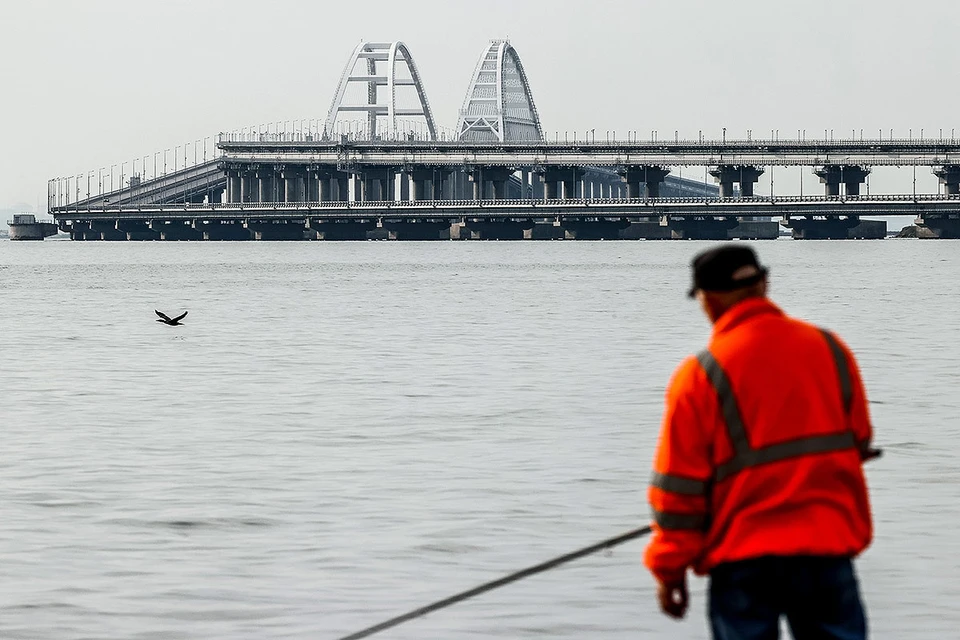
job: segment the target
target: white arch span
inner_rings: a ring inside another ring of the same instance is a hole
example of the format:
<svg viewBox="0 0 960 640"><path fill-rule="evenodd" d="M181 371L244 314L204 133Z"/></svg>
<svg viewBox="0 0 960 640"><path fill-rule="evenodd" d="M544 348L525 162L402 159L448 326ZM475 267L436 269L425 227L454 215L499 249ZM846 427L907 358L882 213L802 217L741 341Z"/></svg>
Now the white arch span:
<svg viewBox="0 0 960 640"><path fill-rule="evenodd" d="M543 140L543 131L526 75L517 52L507 40L493 40L481 55L459 115L457 130L458 139L464 141L492 141Z"/></svg>
<svg viewBox="0 0 960 640"><path fill-rule="evenodd" d="M336 130L337 122L343 115L360 113L365 115L366 128L363 132L370 140L383 136L379 120L386 119L386 135L393 139L407 133L403 127L405 118L422 119L426 134L430 140L436 140L436 125L416 65L406 45L400 41L389 43L361 42L354 50L343 72L326 120L326 132L331 136ZM419 105L413 106L398 105L398 91L399 87L415 87ZM352 101L347 89L353 84L366 84L366 94L361 100ZM385 95L381 95L380 87L386 87Z"/></svg>

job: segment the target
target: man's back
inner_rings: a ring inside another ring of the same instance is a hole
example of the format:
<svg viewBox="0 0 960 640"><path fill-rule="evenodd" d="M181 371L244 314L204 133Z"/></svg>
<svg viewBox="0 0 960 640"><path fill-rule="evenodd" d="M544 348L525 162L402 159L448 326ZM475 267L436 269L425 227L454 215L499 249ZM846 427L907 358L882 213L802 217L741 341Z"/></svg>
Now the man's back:
<svg viewBox="0 0 960 640"><path fill-rule="evenodd" d="M865 393L854 356L834 334L786 316L766 298L768 272L748 246L724 244L700 253L693 261L693 285L687 295L695 297L715 328L708 348L682 362L670 382L649 492L655 526L644 560L657 579L659 604L666 614L681 618L687 607L686 569L710 574L710 619L715 638L769 639L778 637L779 618L786 616L796 639L865 639L866 625L851 559L870 543L872 527L862 461L877 454L870 449L871 432Z"/></svg>
<svg viewBox="0 0 960 640"><path fill-rule="evenodd" d="M714 477L712 522L706 542L708 551L702 561L705 566L762 555L857 555L872 538L869 507L858 447L842 446L850 441L839 440L833 450L812 451L805 443L820 435L829 445L831 437L852 432L855 442L868 442L871 434L866 402L854 358L839 340L806 323L785 316L765 298L741 302L717 323L708 351L723 370L738 408L748 449L754 457L767 457L771 462L745 460L746 469L731 468L729 461L737 459L736 446L718 397L697 391L702 422L713 425L713 463L722 475L727 464L728 477ZM694 381L698 389L713 385L698 359L701 379ZM851 397L845 402L840 367L846 369ZM832 348L842 349L839 363ZM786 450L778 460L775 446Z"/></svg>

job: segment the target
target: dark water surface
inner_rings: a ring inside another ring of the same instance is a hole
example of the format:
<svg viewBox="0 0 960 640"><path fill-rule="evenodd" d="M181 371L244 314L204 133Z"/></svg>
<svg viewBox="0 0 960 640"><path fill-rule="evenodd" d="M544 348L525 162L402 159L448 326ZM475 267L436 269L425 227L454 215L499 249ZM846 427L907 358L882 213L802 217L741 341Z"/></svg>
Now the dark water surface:
<svg viewBox="0 0 960 640"><path fill-rule="evenodd" d="M255 638L331 639L509 571L635 527L647 521L645 491L666 381L680 358L705 344L709 326L685 295L688 260L705 242L390 243L74 243L50 240L42 243L0 242L0 429L0 638L222 639ZM877 539L858 564L875 638L945 639L960 629L960 469L955 456L960 434L960 243L949 241L800 242L781 239L756 245L772 271L772 297L790 313L838 330L858 354L871 398L877 437L887 456L869 466ZM644 542L635 542L489 594L382 634L382 638L706 638L704 581L695 580L692 613L678 625L657 612L652 581L639 562ZM155 322L154 309L189 312L183 327L171 328Z"/></svg>

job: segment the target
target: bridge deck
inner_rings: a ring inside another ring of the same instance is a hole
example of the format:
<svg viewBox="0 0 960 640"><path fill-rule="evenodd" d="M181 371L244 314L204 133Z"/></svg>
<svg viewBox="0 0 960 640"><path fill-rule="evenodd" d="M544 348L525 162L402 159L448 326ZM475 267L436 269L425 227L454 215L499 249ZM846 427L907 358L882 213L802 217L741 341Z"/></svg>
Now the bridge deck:
<svg viewBox="0 0 960 640"><path fill-rule="evenodd" d="M321 219L388 218L553 218L670 216L674 217L727 216L815 216L838 217L861 216L912 216L933 214L951 216L960 215L960 195L798 196L709 199L699 198L538 200L472 200L262 203L147 204L131 206L65 207L51 211L58 220L135 219L161 218L174 219L195 219L282 218L307 217Z"/></svg>
<svg viewBox="0 0 960 640"><path fill-rule="evenodd" d="M743 165L768 166L863 165L868 166L932 166L960 164L960 139L810 141L758 140L745 141L567 142L524 141L496 143L441 141L357 141L335 142L293 137L287 140L277 140L273 137L224 134L217 145L226 153L226 160L241 163L276 162L333 165L344 167L359 165L490 166L599 166L603 167L641 165L686 166Z"/></svg>

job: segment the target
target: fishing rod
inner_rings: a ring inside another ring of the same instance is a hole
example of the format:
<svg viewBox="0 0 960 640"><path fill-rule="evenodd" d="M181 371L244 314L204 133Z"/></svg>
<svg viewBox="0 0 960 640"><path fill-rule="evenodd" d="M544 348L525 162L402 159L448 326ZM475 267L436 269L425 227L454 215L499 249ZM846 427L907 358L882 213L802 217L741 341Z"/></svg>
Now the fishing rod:
<svg viewBox="0 0 960 640"><path fill-rule="evenodd" d="M519 580L548 570L566 563L597 552L612 548L628 541L644 536L652 531L651 526L644 526L530 567L521 570L411 611L362 630L340 638L337 640L359 640L395 626L489 591Z"/></svg>

